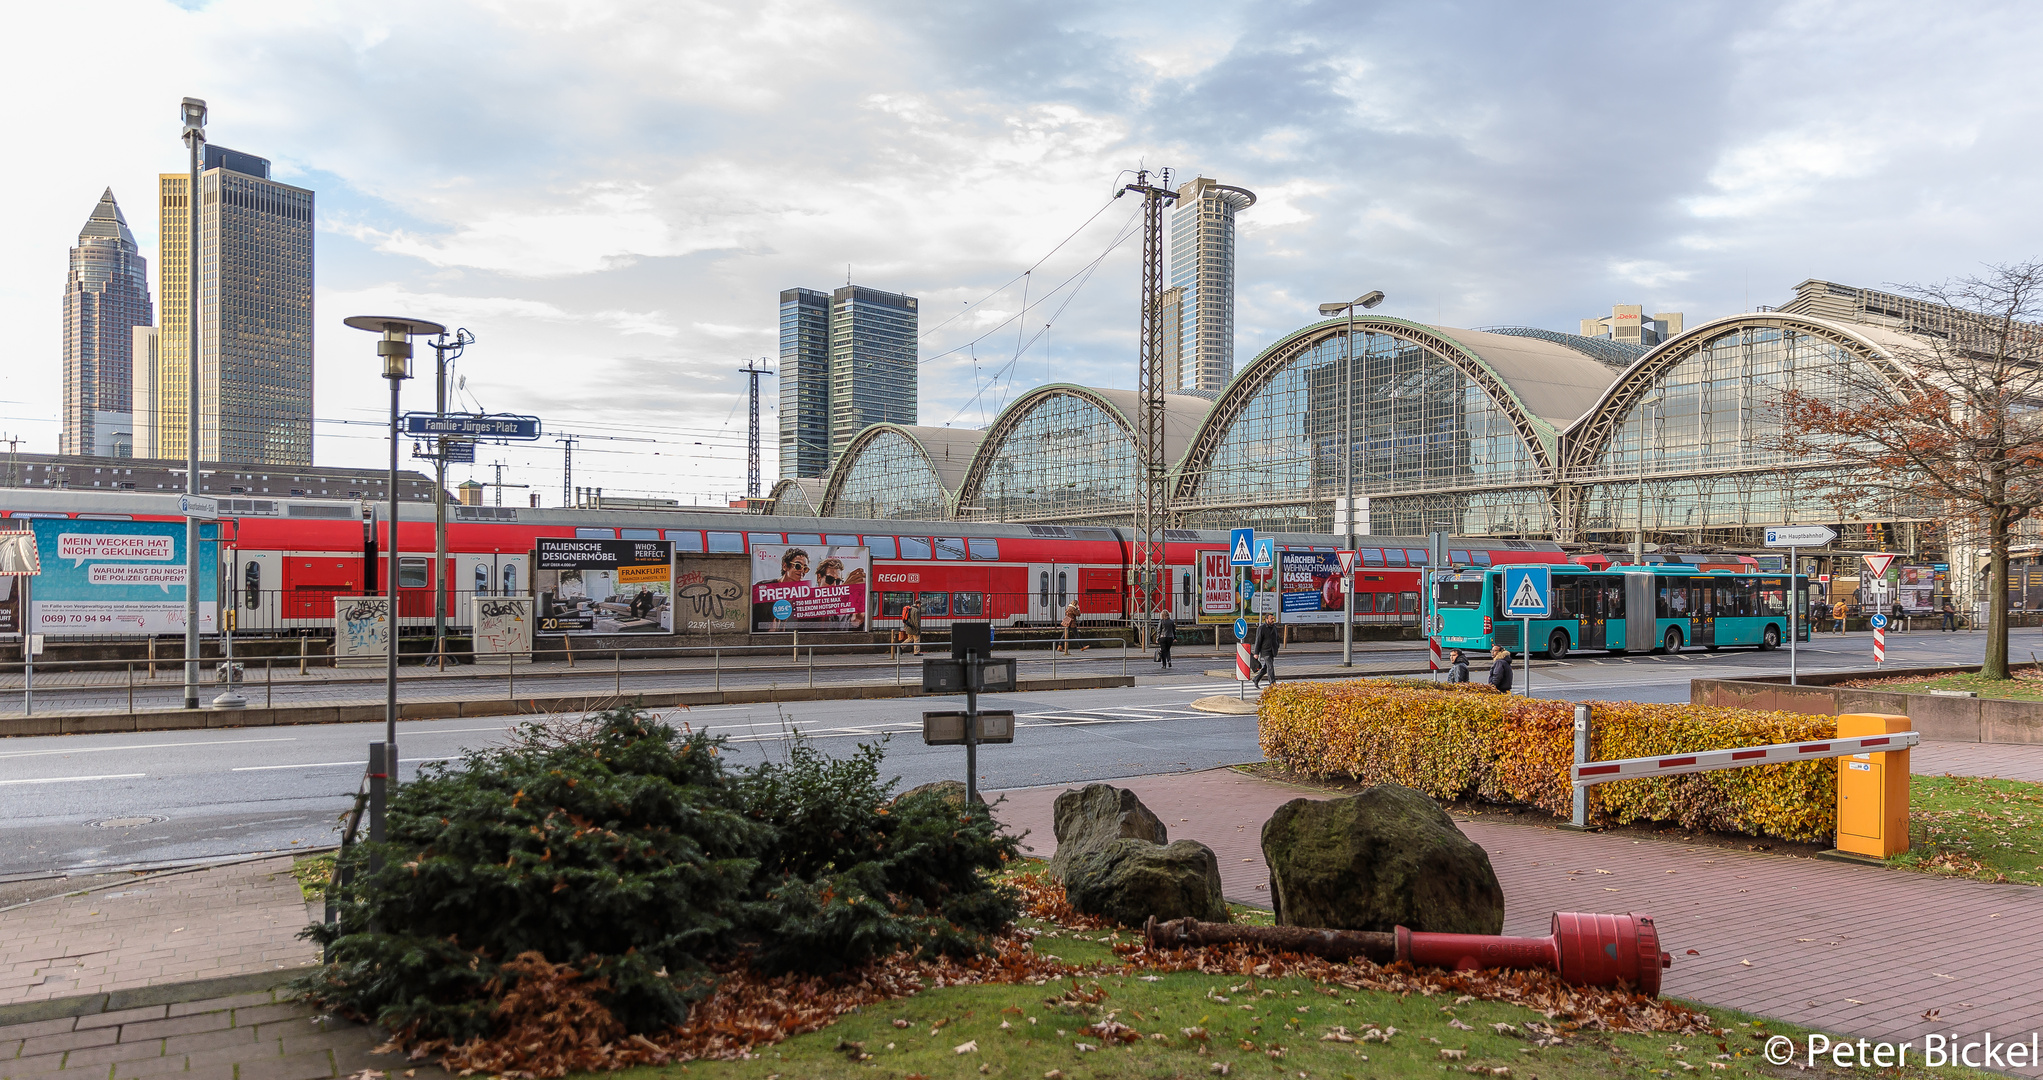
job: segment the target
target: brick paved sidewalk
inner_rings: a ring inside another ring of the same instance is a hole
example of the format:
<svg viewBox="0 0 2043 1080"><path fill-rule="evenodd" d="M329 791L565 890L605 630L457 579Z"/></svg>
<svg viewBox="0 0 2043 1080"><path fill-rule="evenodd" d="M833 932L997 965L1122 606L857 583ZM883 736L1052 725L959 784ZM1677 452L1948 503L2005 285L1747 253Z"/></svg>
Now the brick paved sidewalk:
<svg viewBox="0 0 2043 1080"><path fill-rule="evenodd" d="M34 902L0 912L0 1005L307 965L317 961L317 947L294 936L314 918L289 870L292 858L286 856L145 877L110 888Z"/></svg>
<svg viewBox="0 0 2043 1080"><path fill-rule="evenodd" d="M1935 776L1948 773L1963 776L1993 777L2043 783L2043 745L1945 742L1924 742L1910 752L1910 768L1914 774Z"/></svg>
<svg viewBox="0 0 2043 1080"><path fill-rule="evenodd" d="M1461 830L1488 851L1507 898L1505 933L1544 936L1553 911L1635 911L1653 915L1675 963L1664 981L1670 995L1784 1019L1835 1034L1917 1040L1926 1033L2026 1033L2043 1025L2043 888L1944 879L1881 868L1601 834L1573 834L1545 825L1459 819ZM1284 801L1325 794L1223 770L1114 781L1136 793L1178 839L1199 839L1217 852L1228 899L1267 907L1268 872L1260 850L1260 826ZM1024 847L1045 858L1055 849L1050 808L1061 787L1011 791L996 813L1010 828L1031 830ZM1920 1018L1929 1008L1942 1014L1933 1026Z"/></svg>

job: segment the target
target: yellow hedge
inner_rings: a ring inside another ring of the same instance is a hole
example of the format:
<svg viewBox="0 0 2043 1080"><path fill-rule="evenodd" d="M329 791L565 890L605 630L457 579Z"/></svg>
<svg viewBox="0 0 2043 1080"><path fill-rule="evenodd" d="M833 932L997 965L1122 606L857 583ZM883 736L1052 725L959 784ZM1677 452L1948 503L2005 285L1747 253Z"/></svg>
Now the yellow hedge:
<svg viewBox="0 0 2043 1080"><path fill-rule="evenodd" d="M1264 756L1301 773L1407 786L1438 798L1532 805L1566 819L1572 813L1573 703L1498 694L1480 683L1433 687L1376 679L1339 683L1287 682L1264 692L1258 722ZM1588 789L1591 823L1672 822L1686 827L1807 841L1827 840L1835 830L1835 760L1824 760L1607 783ZM1835 718L1690 705L1597 702L1593 703L1591 758L1603 761L1834 737Z"/></svg>

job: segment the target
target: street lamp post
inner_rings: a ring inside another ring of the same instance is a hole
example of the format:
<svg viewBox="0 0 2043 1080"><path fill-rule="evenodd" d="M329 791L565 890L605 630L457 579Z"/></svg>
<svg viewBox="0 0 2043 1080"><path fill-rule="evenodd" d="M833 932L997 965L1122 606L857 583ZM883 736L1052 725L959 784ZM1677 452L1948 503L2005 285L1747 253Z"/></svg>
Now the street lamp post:
<svg viewBox="0 0 2043 1080"><path fill-rule="evenodd" d="M446 574L446 512L445 489L447 456L450 440L446 435L435 435L434 440L435 490L434 631L435 637L434 650L444 671L446 644L448 582L437 579ZM475 338L466 328L456 330L453 340L449 341L443 331L429 346L436 352L436 417L444 418L447 412L447 374L449 360L458 359Z"/></svg>
<svg viewBox="0 0 2043 1080"><path fill-rule="evenodd" d="M199 475L200 307L200 190L202 147L205 141L206 103L202 99L186 97L181 102L182 138L189 148L188 196L186 209L188 221L187 311L187 494L196 496L200 493ZM199 709L200 638L198 617L199 549L199 521L189 511L186 515L186 535L184 709Z"/></svg>
<svg viewBox="0 0 2043 1080"><path fill-rule="evenodd" d="M389 517L386 534L389 547L384 590L387 606L385 775L394 786L398 775L398 753L395 727L397 716L397 674L400 621L398 604L399 538L398 524L400 500L398 484L400 393L402 381L411 377L411 336L445 335L444 325L423 320L386 316L353 316L343 320L348 327L382 334L375 351L382 361L382 374L390 383L390 462L388 479Z"/></svg>
<svg viewBox="0 0 2043 1080"><path fill-rule="evenodd" d="M1321 304L1318 309L1322 317L1346 313L1347 323L1344 339L1342 373L1342 442L1341 467L1344 490L1346 549L1353 552L1356 545L1352 460L1352 360L1355 311L1357 307L1367 309L1377 307L1386 297L1381 290L1373 290L1351 301ZM1353 637L1354 592L1352 575L1343 588L1343 634L1342 667L1352 667Z"/></svg>

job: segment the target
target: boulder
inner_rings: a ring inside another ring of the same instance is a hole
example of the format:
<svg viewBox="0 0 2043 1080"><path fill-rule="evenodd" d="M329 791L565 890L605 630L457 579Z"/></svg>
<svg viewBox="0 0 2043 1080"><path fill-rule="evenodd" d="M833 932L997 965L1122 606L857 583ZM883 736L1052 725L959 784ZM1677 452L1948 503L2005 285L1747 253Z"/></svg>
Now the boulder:
<svg viewBox="0 0 2043 1080"><path fill-rule="evenodd" d="M1189 917L1206 922L1225 922L1230 919L1222 895L1217 856L1203 844L1186 839L1163 846L1143 839L1121 838L1105 847L1080 854L1066 869L1066 898L1078 912L1107 917L1125 926L1140 928L1151 915L1161 921Z"/></svg>
<svg viewBox="0 0 2043 1080"><path fill-rule="evenodd" d="M1103 784L1090 784L1079 790L1067 790L1056 798L1053 808L1056 849L1047 869L1052 879L1062 881L1071 862L1080 855L1102 849L1123 838L1135 838L1158 844L1168 844L1167 831L1161 821L1142 804L1132 791Z"/></svg>
<svg viewBox="0 0 2043 1080"><path fill-rule="evenodd" d="M926 793L935 793L954 806L961 807L966 803L967 788L964 782L955 780L946 780L923 784L896 795L896 800ZM977 801L983 806L986 801L981 793Z"/></svg>
<svg viewBox="0 0 2043 1080"><path fill-rule="evenodd" d="M1296 799L1279 808L1262 829L1262 847L1271 874L1270 895L1278 925L1389 932L1400 924L1413 930L1492 935L1501 933L1505 906L1502 890L1485 850L1467 838L1434 800L1413 788L1381 784L1348 798L1325 800Z"/></svg>

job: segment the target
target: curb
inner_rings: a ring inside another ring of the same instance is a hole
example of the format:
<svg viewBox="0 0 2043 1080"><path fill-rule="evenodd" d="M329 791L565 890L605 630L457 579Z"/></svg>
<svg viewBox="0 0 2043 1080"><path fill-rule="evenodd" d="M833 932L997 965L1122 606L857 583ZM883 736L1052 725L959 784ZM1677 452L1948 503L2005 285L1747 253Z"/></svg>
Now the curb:
<svg viewBox="0 0 2043 1080"><path fill-rule="evenodd" d="M1225 695L1214 695L1197 699L1190 703L1189 708L1203 712L1230 715L1257 715L1259 711L1259 703Z"/></svg>
<svg viewBox="0 0 2043 1080"><path fill-rule="evenodd" d="M918 684L880 684L812 687L749 688L726 691L674 691L519 698L399 702L400 719L421 720L541 713L588 712L619 701L638 700L647 708L707 706L795 701L891 699L924 696ZM385 705L369 704L288 706L223 710L96 713L0 718L0 737L88 734L375 722L384 719ZM1136 686L1134 675L1095 675L1019 681L1015 692L1119 688Z"/></svg>
<svg viewBox="0 0 2043 1080"><path fill-rule="evenodd" d="M87 1016L132 1009L211 999L274 990L317 966L304 965L299 967L169 983L69 997L0 1005L0 1027L46 1020Z"/></svg>

